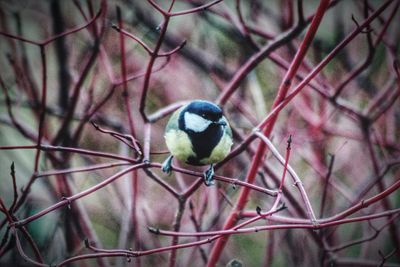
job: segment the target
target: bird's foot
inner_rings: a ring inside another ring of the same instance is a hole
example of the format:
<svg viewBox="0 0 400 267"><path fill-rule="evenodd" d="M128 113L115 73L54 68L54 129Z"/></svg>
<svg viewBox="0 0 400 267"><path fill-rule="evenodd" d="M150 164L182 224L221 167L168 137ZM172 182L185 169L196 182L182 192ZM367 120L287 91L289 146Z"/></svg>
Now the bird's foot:
<svg viewBox="0 0 400 267"><path fill-rule="evenodd" d="M215 182L213 178L214 174L214 167L212 163L209 168L204 172L204 182L206 186L210 186L215 184Z"/></svg>
<svg viewBox="0 0 400 267"><path fill-rule="evenodd" d="M172 165L173 156L171 154L163 163L161 168L163 172L169 174L171 173Z"/></svg>

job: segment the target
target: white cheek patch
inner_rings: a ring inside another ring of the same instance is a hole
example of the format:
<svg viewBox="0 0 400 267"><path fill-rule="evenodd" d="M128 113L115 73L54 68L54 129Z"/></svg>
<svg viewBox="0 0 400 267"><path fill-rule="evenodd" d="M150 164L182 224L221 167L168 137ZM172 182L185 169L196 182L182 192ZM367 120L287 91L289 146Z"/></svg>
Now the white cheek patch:
<svg viewBox="0 0 400 267"><path fill-rule="evenodd" d="M211 123L211 121L207 120L200 116L196 114L188 112L185 112L184 117L185 124L186 128L195 132L202 132L207 129L207 128Z"/></svg>

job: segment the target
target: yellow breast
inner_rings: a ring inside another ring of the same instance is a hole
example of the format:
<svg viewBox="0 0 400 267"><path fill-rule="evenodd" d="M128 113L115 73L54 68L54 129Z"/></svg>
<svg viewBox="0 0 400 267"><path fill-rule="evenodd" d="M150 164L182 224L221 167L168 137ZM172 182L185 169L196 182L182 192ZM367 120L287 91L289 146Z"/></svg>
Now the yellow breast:
<svg viewBox="0 0 400 267"><path fill-rule="evenodd" d="M190 157L196 155L193 151L191 142L189 136L183 131L175 129L170 129L170 130L166 132L165 137L166 144L171 154L179 160L185 162Z"/></svg>
<svg viewBox="0 0 400 267"><path fill-rule="evenodd" d="M193 148L189 136L183 131L175 129L170 129L165 135L166 144L171 154L179 160L185 162L191 157L195 157L196 155L193 150ZM209 157L201 159L200 162L201 164L206 165L219 162L225 158L229 154L232 144L232 140L225 132L220 141L211 153Z"/></svg>

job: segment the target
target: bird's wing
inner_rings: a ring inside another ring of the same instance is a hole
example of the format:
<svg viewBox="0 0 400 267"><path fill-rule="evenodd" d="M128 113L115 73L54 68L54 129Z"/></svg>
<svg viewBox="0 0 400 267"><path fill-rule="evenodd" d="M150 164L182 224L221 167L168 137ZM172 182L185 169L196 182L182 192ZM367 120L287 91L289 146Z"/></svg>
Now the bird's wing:
<svg viewBox="0 0 400 267"><path fill-rule="evenodd" d="M166 132L173 129L175 130L179 130L179 115L182 110L185 107L183 106L174 112L170 118L166 126Z"/></svg>

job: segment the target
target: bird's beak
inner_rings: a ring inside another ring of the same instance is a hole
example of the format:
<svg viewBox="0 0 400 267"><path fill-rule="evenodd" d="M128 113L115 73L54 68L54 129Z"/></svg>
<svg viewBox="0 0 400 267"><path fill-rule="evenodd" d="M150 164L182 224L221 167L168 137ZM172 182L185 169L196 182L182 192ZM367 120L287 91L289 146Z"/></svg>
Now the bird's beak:
<svg viewBox="0 0 400 267"><path fill-rule="evenodd" d="M226 121L221 118L218 122L213 122L216 124L222 126L226 126L227 125Z"/></svg>

